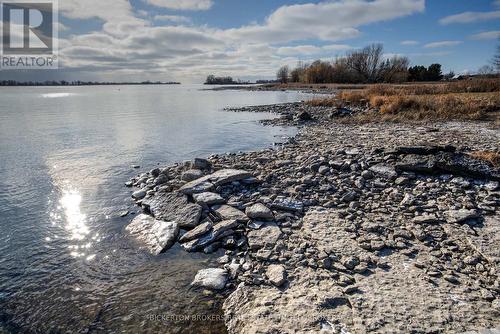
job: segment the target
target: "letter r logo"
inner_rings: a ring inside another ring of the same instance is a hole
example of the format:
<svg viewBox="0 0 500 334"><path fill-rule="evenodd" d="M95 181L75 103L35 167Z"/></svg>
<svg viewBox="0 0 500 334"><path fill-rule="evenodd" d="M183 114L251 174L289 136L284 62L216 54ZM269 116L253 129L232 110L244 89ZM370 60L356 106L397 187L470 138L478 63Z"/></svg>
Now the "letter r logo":
<svg viewBox="0 0 500 334"><path fill-rule="evenodd" d="M26 55L33 54L49 54L53 52L54 20L53 3L49 1L39 2L35 1L30 2L18 1L4 1L1 3L3 28L2 39L2 48L3 54L22 54Z"/></svg>

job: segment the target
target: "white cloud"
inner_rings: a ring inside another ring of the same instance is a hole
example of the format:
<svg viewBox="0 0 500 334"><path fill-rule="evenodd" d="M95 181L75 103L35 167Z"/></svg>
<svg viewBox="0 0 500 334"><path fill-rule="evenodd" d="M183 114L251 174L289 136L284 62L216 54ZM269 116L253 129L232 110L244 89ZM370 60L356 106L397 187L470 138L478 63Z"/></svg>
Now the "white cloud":
<svg viewBox="0 0 500 334"><path fill-rule="evenodd" d="M60 58L63 70L72 73L80 72L110 79L114 77L123 78L128 74L136 78L151 79L198 80L211 73L222 75L240 75L245 77L274 76L277 67L284 64L294 65L300 59L308 61L318 58L326 58L353 48L345 44L314 45L313 40L335 41L355 37L361 34L361 27L373 23L390 20L421 12L425 9L425 0L341 0L297 5L283 6L274 11L263 23L229 29L220 29L203 26L183 26L178 24L189 23L189 18L178 15L157 15L132 8L129 1L77 0L63 0L61 4L61 15L75 19L99 19L104 22L101 30L71 36L60 41ZM144 0L150 4L175 9L208 9L214 1L194 1ZM295 46L286 45L293 41Z"/></svg>
<svg viewBox="0 0 500 334"><path fill-rule="evenodd" d="M450 47L459 45L463 43L462 41L441 41L437 42L429 43L423 46L426 48L435 48Z"/></svg>
<svg viewBox="0 0 500 334"><path fill-rule="evenodd" d="M485 31L487 32L483 32L475 34L469 36L470 39L477 40L487 40L496 39L500 38L500 31Z"/></svg>
<svg viewBox="0 0 500 334"><path fill-rule="evenodd" d="M349 45L339 44L333 44L331 45L318 46L310 45L301 45L297 46L281 47L277 48L276 53L279 55L310 55L324 53L328 52L343 51L348 50L353 48Z"/></svg>
<svg viewBox="0 0 500 334"><path fill-rule="evenodd" d="M401 41L400 44L405 46L409 46L418 45L419 43L418 41L412 40L404 40L406 41Z"/></svg>
<svg viewBox="0 0 500 334"><path fill-rule="evenodd" d="M421 12L425 9L425 0L376 0L372 1L360 0L342 0L334 2L330 1L317 3L283 6L278 9L267 18L264 24L246 26L224 31L224 35L234 40L275 43L282 43L295 40L317 39L333 41L357 37L360 33L357 27L372 23L390 20Z"/></svg>
<svg viewBox="0 0 500 334"><path fill-rule="evenodd" d="M500 11L494 11L490 12L466 12L459 14L448 16L441 19L439 21L442 25L446 25L456 23L470 23L480 21L499 19L500 17Z"/></svg>
<svg viewBox="0 0 500 334"><path fill-rule="evenodd" d="M213 0L145 0L148 4L160 7L178 10L206 10L210 9L213 5Z"/></svg>
<svg viewBox="0 0 500 334"><path fill-rule="evenodd" d="M153 17L155 21L168 21L176 23L187 23L191 22L191 19L189 17L177 15L157 15Z"/></svg>

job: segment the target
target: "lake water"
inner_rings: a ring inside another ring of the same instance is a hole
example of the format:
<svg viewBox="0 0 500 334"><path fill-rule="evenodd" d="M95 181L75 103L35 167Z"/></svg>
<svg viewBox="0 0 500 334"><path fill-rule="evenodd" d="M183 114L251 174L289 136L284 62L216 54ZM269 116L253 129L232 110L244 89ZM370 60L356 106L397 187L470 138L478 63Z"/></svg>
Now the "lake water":
<svg viewBox="0 0 500 334"><path fill-rule="evenodd" d="M176 316L220 314L220 302L188 287L197 270L213 265L215 255L187 254L178 245L156 258L141 250L123 229L133 216L120 218L118 213L124 209L135 208L130 198L130 190L122 185L138 172L129 166L139 164L143 172L156 166L216 153L263 148L295 133L294 128L264 127L257 121L274 115L224 112L223 107L291 102L306 98L302 93L290 92L203 91L201 86L175 86L14 87L0 88L0 332L179 332L218 332L223 330L222 322L204 318L199 321L184 321Z"/></svg>

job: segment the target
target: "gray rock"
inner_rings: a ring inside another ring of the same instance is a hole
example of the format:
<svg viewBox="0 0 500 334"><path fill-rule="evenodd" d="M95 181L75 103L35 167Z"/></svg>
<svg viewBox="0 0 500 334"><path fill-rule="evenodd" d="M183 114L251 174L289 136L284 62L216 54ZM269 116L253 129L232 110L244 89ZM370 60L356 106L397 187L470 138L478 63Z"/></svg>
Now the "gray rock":
<svg viewBox="0 0 500 334"><path fill-rule="evenodd" d="M284 267L280 265L271 265L267 268L266 273L266 275L271 283L277 287L281 286L286 282L287 276L286 272Z"/></svg>
<svg viewBox="0 0 500 334"><path fill-rule="evenodd" d="M210 192L202 192L204 193L193 194L193 198L196 203L203 204L210 206L212 205L225 203L225 200L219 194Z"/></svg>
<svg viewBox="0 0 500 334"><path fill-rule="evenodd" d="M196 158L192 161L191 166L192 168L196 169L200 169L202 170L210 168L210 162L206 159L200 158Z"/></svg>
<svg viewBox="0 0 500 334"><path fill-rule="evenodd" d="M282 198L278 197L273 201L272 206L274 208L280 210L302 212L304 208L302 202L288 198Z"/></svg>
<svg viewBox="0 0 500 334"><path fill-rule="evenodd" d="M139 200L143 199L146 195L146 190L142 189L136 191L132 194L132 198L136 199L134 200Z"/></svg>
<svg viewBox="0 0 500 334"><path fill-rule="evenodd" d="M153 255L157 255L169 249L176 241L179 231L178 225L174 222L167 222L156 219L148 215L140 214L132 220L132 222L125 229L133 236L142 242L145 243L148 249Z"/></svg>
<svg viewBox="0 0 500 334"><path fill-rule="evenodd" d="M369 170L378 175L379 175L388 179L395 179L398 175L394 167L389 165L379 164L369 168Z"/></svg>
<svg viewBox="0 0 500 334"><path fill-rule="evenodd" d="M226 270L217 268L212 268L208 269L199 270L191 284L191 285L196 286L202 287L215 290L220 290L224 288L226 284L227 280L227 274Z"/></svg>
<svg viewBox="0 0 500 334"><path fill-rule="evenodd" d="M478 212L475 210L461 209L459 210L450 210L445 213L446 217L446 221L449 223L460 223L465 222L469 220L479 218L480 216Z"/></svg>
<svg viewBox="0 0 500 334"><path fill-rule="evenodd" d="M423 214L425 215L418 216L413 219L413 222L416 224L430 224L434 223L439 222L439 219L433 214Z"/></svg>
<svg viewBox="0 0 500 334"><path fill-rule="evenodd" d="M188 202L187 196L179 193L171 193L162 191L157 193L152 197L142 202L143 206L152 213L155 218L167 221L174 221L182 228L193 228L198 225L202 210L201 206Z"/></svg>
<svg viewBox="0 0 500 334"><path fill-rule="evenodd" d="M200 178L204 175L202 171L197 169L191 169L186 171L182 174L181 179L188 182L196 180Z"/></svg>
<svg viewBox="0 0 500 334"><path fill-rule="evenodd" d="M253 230L249 231L247 236L248 238L248 243L251 249L270 248L274 247L277 241L282 237L282 233L279 227L274 223L266 223L263 227L257 230Z"/></svg>
<svg viewBox="0 0 500 334"><path fill-rule="evenodd" d="M187 232L179 238L179 242L182 243L196 239L202 236L212 230L213 224L210 222L206 222L199 225L193 229Z"/></svg>
<svg viewBox="0 0 500 334"><path fill-rule="evenodd" d="M230 169L224 169L190 182L181 187L180 191L186 194L192 194L210 190L214 187L217 186L248 178L252 176L250 173L242 170Z"/></svg>
<svg viewBox="0 0 500 334"><path fill-rule="evenodd" d="M222 205L218 206L215 206L211 208L219 215L221 219L226 220L235 220L243 222L248 220L248 217L241 211L231 206L227 205Z"/></svg>
<svg viewBox="0 0 500 334"><path fill-rule="evenodd" d="M238 225L237 221L233 220L229 220L220 222L212 227L212 230L198 238L184 243L181 245L185 250L189 252L193 252L204 248L213 243L230 235L234 234L233 228L237 227Z"/></svg>
<svg viewBox="0 0 500 334"><path fill-rule="evenodd" d="M261 219L268 220L273 219L273 215L271 210L266 206L260 203L256 203L256 204L246 208L246 214L249 218L256 219Z"/></svg>

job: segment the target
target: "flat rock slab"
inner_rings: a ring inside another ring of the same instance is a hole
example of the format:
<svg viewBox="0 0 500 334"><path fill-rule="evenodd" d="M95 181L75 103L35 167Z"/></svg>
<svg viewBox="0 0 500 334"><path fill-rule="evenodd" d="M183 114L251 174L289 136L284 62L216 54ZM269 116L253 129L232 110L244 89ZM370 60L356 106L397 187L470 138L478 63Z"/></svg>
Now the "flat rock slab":
<svg viewBox="0 0 500 334"><path fill-rule="evenodd" d="M179 238L179 242L182 243L196 239L211 231L213 224L210 222L206 222L199 225L193 229L187 232Z"/></svg>
<svg viewBox="0 0 500 334"><path fill-rule="evenodd" d="M205 192L201 193L193 194L193 198L195 202L201 204L205 204L209 206L217 204L221 204L225 203L225 200L219 194L211 192Z"/></svg>
<svg viewBox="0 0 500 334"><path fill-rule="evenodd" d="M417 268L416 262L422 263L431 256L432 249L422 246L414 258L395 252L383 257L384 269L373 267L367 275L352 274L355 284L342 289L337 283L338 279L335 273L321 267L315 268L304 266L293 267L286 290L280 290L268 285L259 286L240 284L224 303L223 307L228 333L319 333L323 331L329 333L427 333L431 332L458 333L485 328L498 328L500 312L491 302L484 299L479 289L472 289L469 285L452 283L444 277L437 279L437 283L429 280L424 270ZM355 231L349 232L347 228L350 223L333 210L310 211L305 215L302 229L297 233L307 241L310 250L343 256L365 258L371 255L358 245ZM455 224L445 224L450 226L466 228L466 226ZM496 232L490 229L486 232Z"/></svg>
<svg viewBox="0 0 500 334"><path fill-rule="evenodd" d="M254 230L249 231L247 237L249 246L253 249L268 248L272 248L276 243L282 236L282 233L279 227L274 223L265 223L260 229Z"/></svg>
<svg viewBox="0 0 500 334"><path fill-rule="evenodd" d="M235 181L242 180L248 178L252 176L249 172L243 170L231 169L226 169L217 171L212 174L199 178L186 184L178 190L186 194L192 194L210 190L217 186L229 183Z"/></svg>
<svg viewBox="0 0 500 334"><path fill-rule="evenodd" d="M158 192L153 197L143 201L143 206L157 219L176 222L181 228L193 228L198 226L202 211L202 207L197 204L190 203L186 195L174 192Z"/></svg>
<svg viewBox="0 0 500 334"><path fill-rule="evenodd" d="M398 175L394 167L389 165L379 164L369 168L369 170L378 175L388 179L393 179L397 178Z"/></svg>
<svg viewBox="0 0 500 334"><path fill-rule="evenodd" d="M193 252L202 249L211 244L223 238L234 234L234 228L238 227L238 222L235 220L226 220L213 225L212 229L206 233L196 238L181 245L185 250L189 252Z"/></svg>
<svg viewBox="0 0 500 334"><path fill-rule="evenodd" d="M219 206L215 206L211 208L219 215L221 219L226 220L230 220L245 221L249 220L245 213L231 206L227 205L223 205Z"/></svg>
<svg viewBox="0 0 500 334"><path fill-rule="evenodd" d="M157 255L169 249L176 241L179 231L178 225L174 222L169 222L158 220L146 214L140 214L134 218L130 224L125 229L133 236L145 244L150 252L154 255Z"/></svg>
<svg viewBox="0 0 500 334"><path fill-rule="evenodd" d="M224 288L226 284L227 280L227 273L225 270L217 268L212 268L208 269L199 270L192 283L193 286L197 286L215 290L220 290Z"/></svg>

